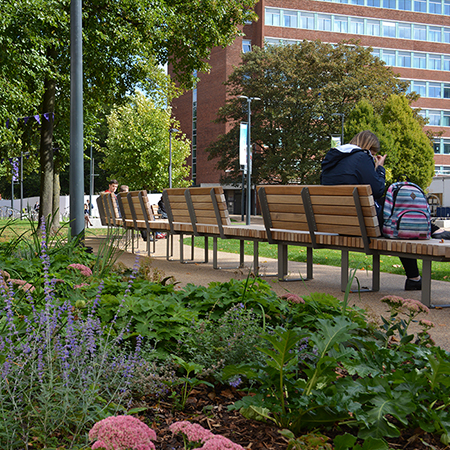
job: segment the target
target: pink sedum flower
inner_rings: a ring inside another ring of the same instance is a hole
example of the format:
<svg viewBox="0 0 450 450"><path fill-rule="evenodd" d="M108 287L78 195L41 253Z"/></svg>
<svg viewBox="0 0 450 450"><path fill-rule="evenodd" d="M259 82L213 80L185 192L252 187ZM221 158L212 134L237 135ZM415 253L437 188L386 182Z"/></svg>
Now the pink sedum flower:
<svg viewBox="0 0 450 450"><path fill-rule="evenodd" d="M88 277L92 275L92 272L90 268L82 264L73 263L75 264L69 264L68 268L73 268L79 271L80 271L81 274Z"/></svg>
<svg viewBox="0 0 450 450"><path fill-rule="evenodd" d="M195 447L199 450L245 450L242 446L234 443L223 436L214 434L208 430L204 429L201 425L195 423L191 423L187 421L180 421L172 424L169 428L174 434L179 433L183 433L190 442L196 442L203 443L203 447Z"/></svg>
<svg viewBox="0 0 450 450"><path fill-rule="evenodd" d="M90 441L97 440L92 446L92 450L103 448L107 450L155 450L155 446L151 440L156 440L156 432L150 428L140 420L132 416L127 416L121 415L119 416L111 416L96 423L89 433L89 437Z"/></svg>
<svg viewBox="0 0 450 450"><path fill-rule="evenodd" d="M74 289L77 289L82 288L90 285L86 283L80 283L82 284L74 285Z"/></svg>
<svg viewBox="0 0 450 450"><path fill-rule="evenodd" d="M303 298L298 296L298 295L292 293L288 293L281 296L281 298L283 298L293 303L302 304L306 303L305 302Z"/></svg>
<svg viewBox="0 0 450 450"><path fill-rule="evenodd" d="M194 442L205 442L215 436L213 433L207 430L198 424L185 421L180 421L172 424L169 428L174 434L182 432L181 433L185 434L188 440Z"/></svg>
<svg viewBox="0 0 450 450"><path fill-rule="evenodd" d="M199 450L245 450L241 445L234 443L228 439L220 435L217 435L213 438L208 440Z"/></svg>

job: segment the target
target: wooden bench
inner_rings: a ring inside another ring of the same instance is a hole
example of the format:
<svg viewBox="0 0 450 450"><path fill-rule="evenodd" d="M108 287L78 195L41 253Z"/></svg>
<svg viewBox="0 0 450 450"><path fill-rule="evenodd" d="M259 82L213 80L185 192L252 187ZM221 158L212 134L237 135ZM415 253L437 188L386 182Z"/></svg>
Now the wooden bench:
<svg viewBox="0 0 450 450"><path fill-rule="evenodd" d="M341 268L341 289L345 290L349 277L349 252L362 252L373 256L372 290L378 291L380 287L380 255L389 255L422 260L422 303L431 307L431 261L450 261L450 245L437 239L425 240L397 240L382 238L380 231L373 196L369 185L313 186L292 185L288 186L258 186L258 194L269 243L278 244L278 279L286 279L288 266L287 249L289 245L297 245L307 247L307 278L313 278L313 248L324 248L340 250L342 255Z"/></svg>
<svg viewBox="0 0 450 450"><path fill-rule="evenodd" d="M259 251L258 246L259 242L267 240L266 232L263 226L254 226L232 225L230 220L223 188L220 186L209 188L190 188L185 190L185 196L193 231L196 236L205 236L213 238L213 268L218 269L218 251L217 242L219 237L222 239L238 239L240 242L240 267L244 266L244 245L245 241L253 241L254 247L253 269L255 274L258 274L259 265L258 260Z"/></svg>
<svg viewBox="0 0 450 450"><path fill-rule="evenodd" d="M126 193L120 193L118 198L126 226L131 228L138 232L146 231L147 235L147 251L149 255L151 254L150 247L151 237L153 234L153 254L156 250L156 240L155 233L158 232L170 233L170 227L167 220L155 220L146 190L134 191ZM166 257L168 260L173 253L173 243L172 246L172 254L170 251L170 237L167 235ZM133 253L134 251L134 240L133 242Z"/></svg>
<svg viewBox="0 0 450 450"><path fill-rule="evenodd" d="M159 210L159 206L154 204L152 204L151 207L152 212L155 219L160 219L162 218L160 213L158 212Z"/></svg>

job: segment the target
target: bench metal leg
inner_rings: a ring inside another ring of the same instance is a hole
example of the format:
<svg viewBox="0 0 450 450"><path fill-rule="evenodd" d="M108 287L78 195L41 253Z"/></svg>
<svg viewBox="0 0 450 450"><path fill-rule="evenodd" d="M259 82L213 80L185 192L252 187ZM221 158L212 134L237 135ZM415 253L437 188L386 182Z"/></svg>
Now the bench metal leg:
<svg viewBox="0 0 450 450"><path fill-rule="evenodd" d="M287 269L288 261L288 245L278 243L278 276L279 280L285 280L285 279L287 275L288 267Z"/></svg>
<svg viewBox="0 0 450 450"><path fill-rule="evenodd" d="M183 263L184 263L184 247L183 238L183 234L181 234L179 235L180 243L180 262Z"/></svg>
<svg viewBox="0 0 450 450"><path fill-rule="evenodd" d="M349 276L349 252L346 250L342 250L341 253L341 291L345 292L346 290L347 285Z"/></svg>
<svg viewBox="0 0 450 450"><path fill-rule="evenodd" d="M380 289L380 255L378 254L374 254L373 257L373 264L372 285L372 290L378 292Z"/></svg>
<svg viewBox="0 0 450 450"><path fill-rule="evenodd" d="M244 267L245 251L245 241L242 239L239 240L240 246L240 259L239 268L243 268Z"/></svg>
<svg viewBox="0 0 450 450"><path fill-rule="evenodd" d="M430 307L431 305L431 271L432 261L423 259L422 268L422 288L421 301L425 306Z"/></svg>
<svg viewBox="0 0 450 450"><path fill-rule="evenodd" d="M195 238L193 234L191 237L191 261L195 260L194 259L194 242Z"/></svg>
<svg viewBox="0 0 450 450"><path fill-rule="evenodd" d="M213 237L213 269L218 269L218 238L214 236Z"/></svg>
<svg viewBox="0 0 450 450"><path fill-rule="evenodd" d="M208 236L205 236L204 238L205 242L204 243L205 253L204 262L207 263L208 263L209 257L208 239Z"/></svg>
<svg viewBox="0 0 450 450"><path fill-rule="evenodd" d="M253 270L255 275L258 276L259 264L259 242L256 240L254 240L253 243Z"/></svg>
<svg viewBox="0 0 450 450"><path fill-rule="evenodd" d="M311 247L307 247L307 279L309 280L313 279L313 248Z"/></svg>

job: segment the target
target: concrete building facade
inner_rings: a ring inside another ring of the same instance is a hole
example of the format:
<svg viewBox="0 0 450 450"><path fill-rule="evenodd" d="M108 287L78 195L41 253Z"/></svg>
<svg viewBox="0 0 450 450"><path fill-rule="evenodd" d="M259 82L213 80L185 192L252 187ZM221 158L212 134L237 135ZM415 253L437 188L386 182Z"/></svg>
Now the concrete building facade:
<svg viewBox="0 0 450 450"><path fill-rule="evenodd" d="M373 48L373 54L381 58L399 74L400 78L411 82L410 89L419 93L421 97L413 106L422 109L421 114L429 120L426 130L431 130L434 136L435 170L437 175L450 175L450 0L260 0L255 9L260 20L243 26L244 37L238 37L230 47L213 49L210 62L212 68L209 74L200 74L200 81L194 90L173 101L173 114L179 119L183 131L192 141L192 155L189 163L192 167L192 185L219 184L221 173L216 170L214 161L208 161L208 154L204 151L219 135L228 132L227 124L214 123L219 107L225 104L227 96L224 83L233 70L241 61L241 53L251 50L252 46L276 45L316 39L330 43L351 39L359 39L361 45ZM229 203L238 206L239 200L233 197Z"/></svg>

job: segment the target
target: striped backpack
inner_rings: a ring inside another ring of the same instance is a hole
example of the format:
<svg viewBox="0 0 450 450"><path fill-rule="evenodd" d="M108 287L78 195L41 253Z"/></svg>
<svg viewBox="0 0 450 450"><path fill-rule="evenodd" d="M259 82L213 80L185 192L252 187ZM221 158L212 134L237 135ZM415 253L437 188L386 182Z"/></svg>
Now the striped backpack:
<svg viewBox="0 0 450 450"><path fill-rule="evenodd" d="M431 216L429 206L425 194L421 188L415 184L407 181L393 183L388 189L386 195L383 211L383 223L382 232L385 237L395 239L430 239L431 231Z"/></svg>

